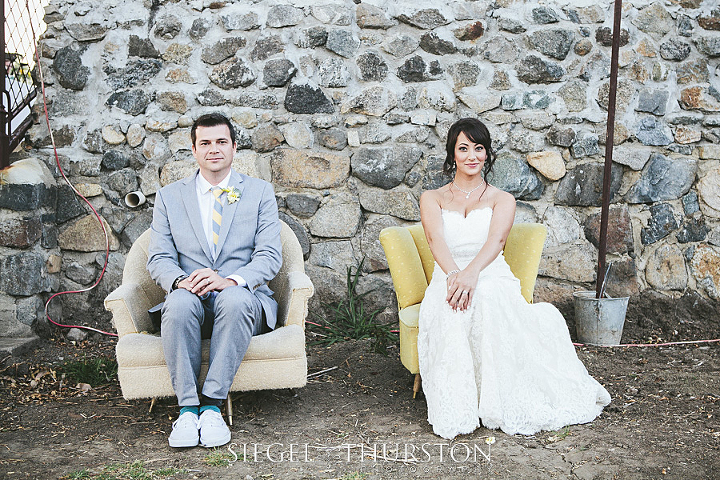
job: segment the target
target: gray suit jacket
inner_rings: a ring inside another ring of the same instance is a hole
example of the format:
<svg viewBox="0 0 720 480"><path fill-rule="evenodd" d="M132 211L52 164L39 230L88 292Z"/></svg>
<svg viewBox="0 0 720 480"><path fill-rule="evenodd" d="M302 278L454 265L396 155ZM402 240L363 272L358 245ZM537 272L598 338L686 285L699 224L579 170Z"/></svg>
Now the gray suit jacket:
<svg viewBox="0 0 720 480"><path fill-rule="evenodd" d="M282 261L280 234L281 230L273 187L267 182L232 171L228 187L234 187L240 191L240 199L232 204L226 203L223 209L221 227L217 248L219 253L214 261L206 238L197 199L195 178L197 174L164 187L156 193L147 267L152 279L166 291L170 290L175 279L182 275L187 275L200 268L216 269L222 278L236 273L246 280L248 289L255 294L262 304L268 326L274 330L276 323L277 305L267 284L279 271Z"/></svg>

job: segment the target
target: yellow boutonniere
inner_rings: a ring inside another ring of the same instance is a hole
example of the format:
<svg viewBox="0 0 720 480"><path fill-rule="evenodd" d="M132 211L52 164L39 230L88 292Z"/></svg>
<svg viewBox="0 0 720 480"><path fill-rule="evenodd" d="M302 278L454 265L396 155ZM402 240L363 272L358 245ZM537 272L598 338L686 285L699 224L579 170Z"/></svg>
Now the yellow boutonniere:
<svg viewBox="0 0 720 480"><path fill-rule="evenodd" d="M222 189L223 191L227 193L227 198L228 204L231 204L239 200L241 196L241 192L237 189L234 187L227 187Z"/></svg>

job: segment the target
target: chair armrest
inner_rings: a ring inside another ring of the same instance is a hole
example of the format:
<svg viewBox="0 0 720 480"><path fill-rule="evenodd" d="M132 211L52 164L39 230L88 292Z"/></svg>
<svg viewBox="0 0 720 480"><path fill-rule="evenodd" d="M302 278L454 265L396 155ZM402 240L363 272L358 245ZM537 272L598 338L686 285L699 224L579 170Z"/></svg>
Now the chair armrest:
<svg viewBox="0 0 720 480"><path fill-rule="evenodd" d="M153 327L147 310L155 305L140 284L136 283L123 283L106 297L104 304L105 308L112 313L113 324L119 336L121 337L129 333L139 333L145 331L151 331Z"/></svg>
<svg viewBox="0 0 720 480"><path fill-rule="evenodd" d="M543 250L547 234L547 229L544 225L536 223L521 223L513 225L507 238L503 254L513 274L521 282L521 293L528 303L533 303L533 294Z"/></svg>
<svg viewBox="0 0 720 480"><path fill-rule="evenodd" d="M427 278L419 252L409 228L394 226L383 229L379 235L379 239L385 253L397 298L399 309L419 303L423 300L425 291L428 286Z"/></svg>
<svg viewBox="0 0 720 480"><path fill-rule="evenodd" d="M284 290L277 293L280 299L278 307L278 324L286 326L294 324L299 325L304 329L308 310L308 305L309 299L314 295L314 287L311 280L304 272L298 271L290 271L288 275L287 281L284 285Z"/></svg>

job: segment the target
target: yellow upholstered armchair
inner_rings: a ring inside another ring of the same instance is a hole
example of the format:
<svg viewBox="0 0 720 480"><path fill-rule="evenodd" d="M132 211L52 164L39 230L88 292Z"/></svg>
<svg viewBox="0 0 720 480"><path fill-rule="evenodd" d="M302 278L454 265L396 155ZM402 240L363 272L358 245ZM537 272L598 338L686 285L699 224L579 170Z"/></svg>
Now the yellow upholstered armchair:
<svg viewBox="0 0 720 480"><path fill-rule="evenodd" d="M308 302L314 292L313 284L305 273L302 250L296 236L286 224L282 223L281 237L283 262L280 272L269 284L278 303L278 326L274 331L253 337L231 387L231 391L290 388L305 386L307 377L307 360L305 348L305 320L308 310ZM126 258L122 284L105 299L105 308L112 313L114 326L119 336L116 351L118 375L124 399L153 398L175 396L166 365L160 336L148 333L154 329L147 310L163 301L165 293L151 278L146 269L150 231L148 230L135 241ZM210 340L203 340L201 379L206 375ZM230 424L232 424L232 401L228 395L227 410Z"/></svg>
<svg viewBox="0 0 720 480"><path fill-rule="evenodd" d="M431 253L421 223L408 227L390 227L382 230L379 237L387 259L397 298L399 311L400 353L402 363L415 377L413 398L419 390L421 381L419 371L417 344L419 307L432 276L435 263ZM533 294L543 247L547 233L545 225L534 223L520 223L513 226L508 236L504 250L504 256L514 275L520 280L522 295L530 304L533 300Z"/></svg>

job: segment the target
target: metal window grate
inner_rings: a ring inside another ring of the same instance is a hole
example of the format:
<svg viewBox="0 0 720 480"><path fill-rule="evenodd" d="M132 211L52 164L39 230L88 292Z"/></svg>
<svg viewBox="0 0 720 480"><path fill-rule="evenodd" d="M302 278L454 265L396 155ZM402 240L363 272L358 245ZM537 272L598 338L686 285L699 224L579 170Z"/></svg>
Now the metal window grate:
<svg viewBox="0 0 720 480"><path fill-rule="evenodd" d="M30 108L38 92L30 74L35 65L35 47L37 39L32 34L40 35L46 27L43 21L44 7L49 0L3 0L2 7L3 28L0 32L0 62L6 66L1 86L2 90L0 97L0 125L3 129L0 133L0 168L8 167L10 153L19 143L32 124L32 118Z"/></svg>

